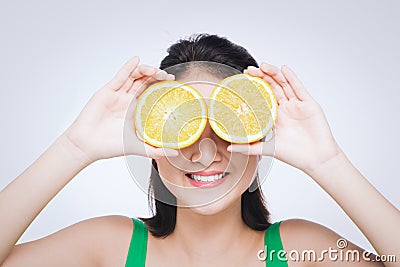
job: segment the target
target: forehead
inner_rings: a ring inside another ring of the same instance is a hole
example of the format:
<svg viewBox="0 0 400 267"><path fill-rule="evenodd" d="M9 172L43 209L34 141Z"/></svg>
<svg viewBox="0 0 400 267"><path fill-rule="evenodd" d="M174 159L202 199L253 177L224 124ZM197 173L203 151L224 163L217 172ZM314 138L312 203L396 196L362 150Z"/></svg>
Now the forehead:
<svg viewBox="0 0 400 267"><path fill-rule="evenodd" d="M208 73L202 73L196 72L195 74L191 74L180 77L177 81L186 83L191 86L198 90L202 95L205 98L209 98L213 89L222 79L214 76Z"/></svg>

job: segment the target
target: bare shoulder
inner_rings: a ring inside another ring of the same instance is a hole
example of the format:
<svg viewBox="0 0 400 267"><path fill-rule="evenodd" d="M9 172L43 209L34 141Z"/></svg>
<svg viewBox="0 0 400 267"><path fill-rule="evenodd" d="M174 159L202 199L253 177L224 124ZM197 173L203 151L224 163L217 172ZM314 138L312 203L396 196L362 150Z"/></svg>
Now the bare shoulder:
<svg viewBox="0 0 400 267"><path fill-rule="evenodd" d="M364 254L369 260L363 257L364 249L358 246L324 225L314 222L302 219L289 219L282 221L280 228L280 232L283 248L287 253L291 253L288 257L289 266L329 266L333 265L338 266L383 266L383 263L374 262L375 254ZM340 260L341 255L349 259Z"/></svg>
<svg viewBox="0 0 400 267"><path fill-rule="evenodd" d="M318 223L303 219L299 219L290 219L282 221L280 228L281 235L284 236L287 241L291 241L292 239L296 239L298 244L306 242L311 238L316 238L322 240L336 240L341 237L336 233L330 229Z"/></svg>
<svg viewBox="0 0 400 267"><path fill-rule="evenodd" d="M87 219L82 221L78 222L40 239L16 245L2 266L104 266L124 266L130 243L133 229L133 223L131 219L127 217L118 215L113 215Z"/></svg>
<svg viewBox="0 0 400 267"><path fill-rule="evenodd" d="M81 232L88 231L88 238L93 242L97 242L97 250L93 252L99 260L102 266L125 266L125 263L129 248L134 225L132 219L128 217L119 215L108 215L110 216L105 216L93 218L80 222L81 226L80 225L76 232Z"/></svg>
<svg viewBox="0 0 400 267"><path fill-rule="evenodd" d="M116 234L121 233L125 234L127 230L130 233L133 229L133 222L131 218L125 216L119 215L107 215L109 216L104 216L87 219L80 222L76 224L78 228L79 227L85 228L92 229L92 233L96 233L102 236L107 236L111 234L113 235Z"/></svg>

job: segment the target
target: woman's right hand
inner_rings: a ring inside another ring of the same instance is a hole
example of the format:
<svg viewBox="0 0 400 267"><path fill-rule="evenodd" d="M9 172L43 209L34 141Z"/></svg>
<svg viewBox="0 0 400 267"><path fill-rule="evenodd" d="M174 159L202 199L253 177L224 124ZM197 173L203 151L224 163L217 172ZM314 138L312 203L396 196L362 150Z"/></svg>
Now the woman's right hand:
<svg viewBox="0 0 400 267"><path fill-rule="evenodd" d="M98 240L98 230L90 224L84 223L33 242L14 246L21 236L36 217L58 192L84 168L96 160L120 156L125 154L159 158L165 155L177 155L178 151L152 147L144 143L138 139L134 125L134 114L130 107L135 107L139 95L152 83L162 80L173 80L174 76L156 68L139 64L139 57L134 57L125 64L112 80L95 93L72 124L45 152L11 183L0 192L0 214L8 214L0 219L0 266L70 266L78 263L87 264L99 249L93 245L93 240ZM82 234L88 233L84 239L88 242L80 242ZM65 251L69 251L73 257L65 256ZM124 140L124 128L129 129ZM89 229L95 229L92 237ZM74 244L79 240L79 246L70 244ZM15 212L9 212L11 206ZM50 249L55 253L46 253Z"/></svg>
<svg viewBox="0 0 400 267"><path fill-rule="evenodd" d="M94 94L77 118L64 134L69 142L77 148L81 152L83 159L90 163L97 160L121 156L125 154L145 156L152 158L159 158L163 156L174 156L178 155L178 151L170 149L156 148L143 142L137 137L134 122L134 115L130 108L130 104L136 106L137 99L142 92L152 83L163 80L174 80L174 76L156 68L144 65L139 65L140 58L136 57L132 57L121 69L112 80ZM131 134L123 138L124 125L130 130Z"/></svg>

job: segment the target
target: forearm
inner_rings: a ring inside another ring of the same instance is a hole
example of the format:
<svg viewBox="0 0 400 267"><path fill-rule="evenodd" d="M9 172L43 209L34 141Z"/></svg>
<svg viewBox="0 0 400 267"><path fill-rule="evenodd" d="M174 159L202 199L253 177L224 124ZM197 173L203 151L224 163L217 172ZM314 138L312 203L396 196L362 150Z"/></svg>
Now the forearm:
<svg viewBox="0 0 400 267"><path fill-rule="evenodd" d="M90 163L79 152L77 148L72 145L63 134L30 166L19 176L0 192L0 212L1 216L0 225L0 263L4 261L10 251L27 228L41 211L58 192L78 173Z"/></svg>
<svg viewBox="0 0 400 267"><path fill-rule="evenodd" d="M378 253L382 255L391 255L396 254L396 258L400 259L399 251L400 245L400 212L374 188L352 164L343 152L337 155L337 156L326 162L313 171L306 172L335 200L369 240Z"/></svg>

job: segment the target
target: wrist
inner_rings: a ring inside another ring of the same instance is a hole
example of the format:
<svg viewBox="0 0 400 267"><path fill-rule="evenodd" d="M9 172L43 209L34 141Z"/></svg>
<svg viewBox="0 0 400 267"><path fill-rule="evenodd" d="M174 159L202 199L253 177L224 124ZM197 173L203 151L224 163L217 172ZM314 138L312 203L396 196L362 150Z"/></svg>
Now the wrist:
<svg viewBox="0 0 400 267"><path fill-rule="evenodd" d="M342 161L349 161L344 153L340 148L341 147L336 146L336 147L333 151L331 156L324 160L319 162L316 164L312 165L309 167L304 169L303 172L304 172L308 175L315 180L319 180L319 177L323 177L325 173L334 171L335 170L344 162Z"/></svg>
<svg viewBox="0 0 400 267"><path fill-rule="evenodd" d="M71 158L74 161L83 166L81 167L85 167L89 165L95 161L84 152L79 145L78 145L72 140L68 130L62 134L56 141L62 148Z"/></svg>

